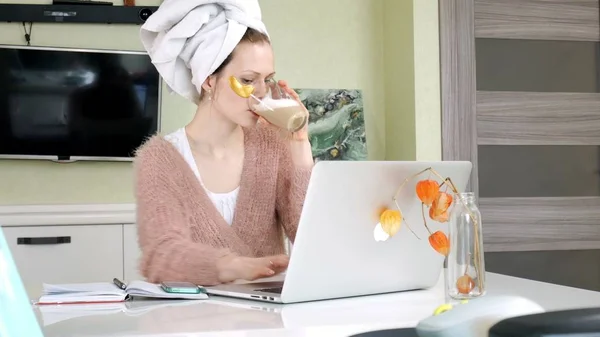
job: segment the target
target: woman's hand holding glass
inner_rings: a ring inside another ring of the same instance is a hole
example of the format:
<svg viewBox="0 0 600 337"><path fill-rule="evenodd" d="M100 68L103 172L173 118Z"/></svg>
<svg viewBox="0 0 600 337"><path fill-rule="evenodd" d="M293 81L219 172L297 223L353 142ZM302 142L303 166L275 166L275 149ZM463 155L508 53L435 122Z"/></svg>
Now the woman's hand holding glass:
<svg viewBox="0 0 600 337"><path fill-rule="evenodd" d="M308 111L302 102L298 94L283 80L277 81L271 79L255 83L256 81L241 81L233 76L230 79L230 85L233 91L239 96L248 99L250 109L261 118L258 120L268 124L281 131L280 135L289 142L289 150L293 161L296 167L303 168L311 168L314 164L312 153L311 145L309 141L308 130L309 115Z"/></svg>
<svg viewBox="0 0 600 337"><path fill-rule="evenodd" d="M303 141L308 139L308 134L307 130L309 113L301 101L299 96L293 89L288 86L287 82L282 80L276 81L273 79L259 80L246 80L231 76L229 80L230 86L237 95L243 98L247 98L250 109L258 115L260 121L281 129L286 136L292 135L291 139Z"/></svg>
<svg viewBox="0 0 600 337"><path fill-rule="evenodd" d="M288 84L286 80L281 80L277 83L284 92L296 101L306 114L307 118L309 114L308 111L302 102L299 96ZM308 120L301 129L292 133L293 140L300 141L308 141Z"/></svg>

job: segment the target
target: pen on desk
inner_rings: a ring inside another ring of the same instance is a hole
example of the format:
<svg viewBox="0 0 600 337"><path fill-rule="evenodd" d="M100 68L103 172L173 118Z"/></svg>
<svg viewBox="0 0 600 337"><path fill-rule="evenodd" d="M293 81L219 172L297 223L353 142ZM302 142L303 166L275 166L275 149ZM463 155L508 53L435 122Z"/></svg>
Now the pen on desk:
<svg viewBox="0 0 600 337"><path fill-rule="evenodd" d="M126 290L126 284L119 280L120 279L114 278L113 281L114 284L118 287L123 290Z"/></svg>

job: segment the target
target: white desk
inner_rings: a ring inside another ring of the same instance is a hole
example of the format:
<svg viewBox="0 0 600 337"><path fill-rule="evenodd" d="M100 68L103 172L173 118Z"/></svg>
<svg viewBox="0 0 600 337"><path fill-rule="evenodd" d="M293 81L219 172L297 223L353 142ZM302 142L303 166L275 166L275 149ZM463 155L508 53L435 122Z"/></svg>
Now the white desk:
<svg viewBox="0 0 600 337"><path fill-rule="evenodd" d="M437 286L428 290L286 305L281 305L216 297L201 301L139 301L116 305L88 305L92 310L75 310L71 305L68 311L50 315L45 311L60 309L60 307L44 307L44 314L35 308L46 337L105 337L128 336L195 337L214 336L219 337L324 336L333 337L342 336L346 337L357 333L385 328L412 327L420 320L429 316L437 306L444 302L443 284L440 280ZM488 295L508 294L524 296L537 302L548 310L553 310L600 306L600 293L488 273ZM63 319L76 314L80 317Z"/></svg>

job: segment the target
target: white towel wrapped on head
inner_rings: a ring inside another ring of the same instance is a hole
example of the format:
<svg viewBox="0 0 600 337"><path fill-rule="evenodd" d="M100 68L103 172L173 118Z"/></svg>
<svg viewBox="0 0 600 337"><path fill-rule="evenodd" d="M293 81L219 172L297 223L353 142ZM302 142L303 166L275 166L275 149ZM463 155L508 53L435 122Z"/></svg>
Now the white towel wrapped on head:
<svg viewBox="0 0 600 337"><path fill-rule="evenodd" d="M158 71L171 90L175 92L197 104L202 90L201 86L208 77L218 68L237 45L249 27L268 35L266 28L261 18L261 12L258 0L223 0L219 1L201 0L165 0L156 12L152 14L141 28L140 34L142 43Z"/></svg>

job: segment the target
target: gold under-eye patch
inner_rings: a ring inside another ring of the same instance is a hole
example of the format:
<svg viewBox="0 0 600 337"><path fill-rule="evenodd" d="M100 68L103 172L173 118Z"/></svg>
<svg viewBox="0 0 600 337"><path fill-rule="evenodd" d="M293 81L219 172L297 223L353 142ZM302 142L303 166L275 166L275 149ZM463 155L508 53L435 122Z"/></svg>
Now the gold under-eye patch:
<svg viewBox="0 0 600 337"><path fill-rule="evenodd" d="M250 98L254 91L254 87L251 85L243 85L239 82L237 78L233 76L230 76L229 81L230 86L235 93L239 96L243 98Z"/></svg>

